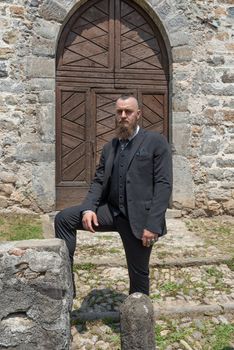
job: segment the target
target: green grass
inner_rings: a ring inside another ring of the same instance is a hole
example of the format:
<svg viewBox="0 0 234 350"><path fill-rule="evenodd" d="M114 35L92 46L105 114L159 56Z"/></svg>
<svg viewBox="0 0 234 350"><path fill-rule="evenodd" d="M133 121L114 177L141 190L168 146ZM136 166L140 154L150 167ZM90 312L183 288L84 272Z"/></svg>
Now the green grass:
<svg viewBox="0 0 234 350"><path fill-rule="evenodd" d="M95 267L95 265L91 263L86 263L82 264L74 264L73 269L74 273L75 272L79 270L85 270L89 272L91 272Z"/></svg>
<svg viewBox="0 0 234 350"><path fill-rule="evenodd" d="M199 330L202 334L202 350L229 350L233 349L232 345L234 340L234 324L221 324L217 325L210 321L204 319L201 323ZM181 341L179 340L183 340L187 341L188 337L192 338L193 333L198 330L196 324L193 322L189 325L185 327L180 326L180 320L165 321L165 324L161 325L156 323L155 329L156 343L160 350L164 350L170 345L173 349L173 344ZM162 334L164 330L168 330L166 334ZM192 343L191 345L192 349L193 347Z"/></svg>
<svg viewBox="0 0 234 350"><path fill-rule="evenodd" d="M211 277L215 277L216 279L223 278L223 273L220 271L215 267L210 267L206 269L206 273Z"/></svg>
<svg viewBox="0 0 234 350"><path fill-rule="evenodd" d="M218 248L218 250L224 254L229 254L234 255L234 243L233 239L234 229L234 222L232 218L225 219L225 220L220 217L212 217L214 218L192 219L185 219L185 223L189 231L197 233L204 241L207 247L213 246Z"/></svg>
<svg viewBox="0 0 234 350"><path fill-rule="evenodd" d="M156 293L150 295L150 297L151 300L158 300L162 299L161 295L159 294L154 294Z"/></svg>
<svg viewBox="0 0 234 350"><path fill-rule="evenodd" d="M234 271L234 258L232 259L231 260L227 262L227 266L228 266L230 270Z"/></svg>
<svg viewBox="0 0 234 350"><path fill-rule="evenodd" d="M178 294L176 293L181 290L181 285L178 284L174 282L169 281L165 283L160 285L159 289L163 291L172 295Z"/></svg>
<svg viewBox="0 0 234 350"><path fill-rule="evenodd" d="M209 334L209 340L207 339L209 344L207 344L204 348L204 350L211 350L209 349L216 350L221 350L228 349L228 345L229 347L231 340L233 343L234 339L234 325L228 324L229 325L223 324L221 325L216 325L211 334Z"/></svg>
<svg viewBox="0 0 234 350"><path fill-rule="evenodd" d="M164 335L161 335L161 332L164 330L162 326L156 324L155 329L156 343L160 350L164 350L167 346L171 345L176 342L186 339L187 336L192 334L193 330L194 329L189 327L187 328L179 328L176 323L172 321L166 328L168 331L168 333Z"/></svg>
<svg viewBox="0 0 234 350"><path fill-rule="evenodd" d="M39 216L25 215L16 215L11 214L7 215L0 215L0 241L14 241L19 240L38 239L42 239L43 237L42 224Z"/></svg>
<svg viewBox="0 0 234 350"><path fill-rule="evenodd" d="M112 254L119 253L122 251L119 249L114 248L110 248L108 252Z"/></svg>

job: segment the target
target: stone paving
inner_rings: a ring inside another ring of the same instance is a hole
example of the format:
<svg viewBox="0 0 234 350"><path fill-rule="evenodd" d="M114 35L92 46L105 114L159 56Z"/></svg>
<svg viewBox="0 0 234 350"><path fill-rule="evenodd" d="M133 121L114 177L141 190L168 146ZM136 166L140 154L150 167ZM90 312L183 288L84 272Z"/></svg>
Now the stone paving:
<svg viewBox="0 0 234 350"><path fill-rule="evenodd" d="M234 350L234 272L228 257L226 262L220 263L219 259L227 253L215 244L207 244L206 238L188 229L183 220L179 219L168 219L168 234L159 241L153 248L150 273L151 277L151 289L150 296L156 312L156 325L155 329L157 346L157 350L172 350L176 349L185 350ZM119 307L128 294L128 278L124 254L121 241L117 233L113 232L91 234L84 231L78 232L77 248L75 258L75 278L77 289L77 297L74 301L72 317L72 341L71 350L103 350L107 349L114 350L120 349L120 332L118 320L118 313ZM177 266L180 261L184 261L194 258L190 266ZM201 257L210 263L200 265L199 261ZM179 314L181 310L187 310L184 314ZM167 261L174 262L168 267ZM100 317L104 320L94 320ZM165 265L159 265L163 261ZM169 317L165 311L169 312Z"/></svg>

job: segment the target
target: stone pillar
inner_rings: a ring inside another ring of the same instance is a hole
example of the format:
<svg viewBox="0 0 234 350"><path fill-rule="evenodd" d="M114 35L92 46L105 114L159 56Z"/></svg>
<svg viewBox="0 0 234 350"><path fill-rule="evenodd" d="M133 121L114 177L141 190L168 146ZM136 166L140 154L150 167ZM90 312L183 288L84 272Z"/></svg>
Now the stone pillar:
<svg viewBox="0 0 234 350"><path fill-rule="evenodd" d="M154 320L154 312L152 303L150 299L145 295L141 293L134 293L129 296L121 306L120 311L121 342L121 350L155 350L155 343Z"/></svg>
<svg viewBox="0 0 234 350"><path fill-rule="evenodd" d="M0 349L29 350L46 350L50 349L63 350L68 350L70 342L70 313L72 305L72 288L69 257L67 249L64 242L58 239L51 239L47 240L33 240L13 242L4 242L0 244L0 294L1 298L0 307Z"/></svg>

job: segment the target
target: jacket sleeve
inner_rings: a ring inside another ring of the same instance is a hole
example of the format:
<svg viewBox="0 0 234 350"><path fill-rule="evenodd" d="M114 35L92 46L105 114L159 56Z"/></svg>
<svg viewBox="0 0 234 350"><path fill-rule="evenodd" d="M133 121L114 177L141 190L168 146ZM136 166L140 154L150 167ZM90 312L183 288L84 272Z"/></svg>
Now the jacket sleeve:
<svg viewBox="0 0 234 350"><path fill-rule="evenodd" d="M99 164L96 169L95 175L91 184L88 192L85 199L84 200L81 205L81 211L89 210L96 211L97 208L101 200L102 196L104 178L105 168L105 155L104 157L105 151L105 146L102 151L100 159Z"/></svg>
<svg viewBox="0 0 234 350"><path fill-rule="evenodd" d="M156 149L154 153L153 164L153 174L154 188L153 197L146 223L145 228L155 233L158 233L160 236L164 234L165 224L165 214L168 207L172 189L172 159L170 147L165 137L160 135Z"/></svg>

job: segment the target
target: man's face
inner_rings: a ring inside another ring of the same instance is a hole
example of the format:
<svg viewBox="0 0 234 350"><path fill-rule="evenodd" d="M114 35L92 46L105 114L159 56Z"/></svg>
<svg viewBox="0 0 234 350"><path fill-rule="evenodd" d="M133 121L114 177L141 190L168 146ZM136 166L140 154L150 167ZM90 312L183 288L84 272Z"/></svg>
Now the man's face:
<svg viewBox="0 0 234 350"><path fill-rule="evenodd" d="M140 117L140 111L139 109L137 100L133 97L129 97L129 98L124 100L120 99L117 100L116 105L116 118L117 128L116 133L118 138L125 139L126 139L133 135L133 134L136 129L138 121Z"/></svg>

